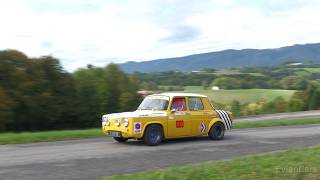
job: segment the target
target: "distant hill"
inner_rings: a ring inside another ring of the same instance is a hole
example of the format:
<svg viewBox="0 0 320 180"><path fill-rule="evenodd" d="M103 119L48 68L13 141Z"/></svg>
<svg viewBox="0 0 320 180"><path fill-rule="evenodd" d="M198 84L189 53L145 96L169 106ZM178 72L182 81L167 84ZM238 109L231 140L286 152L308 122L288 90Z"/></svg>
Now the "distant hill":
<svg viewBox="0 0 320 180"><path fill-rule="evenodd" d="M130 61L125 63L119 64L122 69L126 72L152 72L175 71L187 71L200 70L206 68L212 68L219 69L223 68L244 67L249 67L270 66L282 64L288 62L292 62L313 63L320 64L320 43L314 44L295 45L280 48L270 49L249 49L235 50L231 49L227 50L192 55L181 57L153 60L149 61L137 62Z"/></svg>

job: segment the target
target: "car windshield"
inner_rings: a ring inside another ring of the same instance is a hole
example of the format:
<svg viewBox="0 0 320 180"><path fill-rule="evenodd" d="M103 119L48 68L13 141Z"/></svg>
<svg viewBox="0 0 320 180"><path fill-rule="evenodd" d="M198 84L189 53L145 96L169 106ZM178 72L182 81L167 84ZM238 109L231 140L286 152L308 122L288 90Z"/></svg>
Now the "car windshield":
<svg viewBox="0 0 320 180"><path fill-rule="evenodd" d="M138 110L166 110L168 106L169 100L162 98L150 98L148 97L144 99L138 108Z"/></svg>

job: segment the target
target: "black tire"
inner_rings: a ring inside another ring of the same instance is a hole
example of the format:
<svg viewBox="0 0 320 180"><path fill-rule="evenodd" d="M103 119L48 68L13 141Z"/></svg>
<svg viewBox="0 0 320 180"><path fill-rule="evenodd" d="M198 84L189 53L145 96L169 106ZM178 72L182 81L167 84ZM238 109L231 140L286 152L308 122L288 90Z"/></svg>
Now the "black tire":
<svg viewBox="0 0 320 180"><path fill-rule="evenodd" d="M213 140L220 140L224 138L225 127L223 123L222 122L218 122L213 125L212 126L210 129L210 130L208 134L210 139Z"/></svg>
<svg viewBox="0 0 320 180"><path fill-rule="evenodd" d="M122 143L127 141L128 139L127 138L117 137L113 137L115 141L116 140L118 142Z"/></svg>
<svg viewBox="0 0 320 180"><path fill-rule="evenodd" d="M149 146L153 146L157 145L161 143L163 139L163 130L161 126L159 125L150 125L150 127L149 125L145 131L144 138L143 137L145 144L147 144Z"/></svg>

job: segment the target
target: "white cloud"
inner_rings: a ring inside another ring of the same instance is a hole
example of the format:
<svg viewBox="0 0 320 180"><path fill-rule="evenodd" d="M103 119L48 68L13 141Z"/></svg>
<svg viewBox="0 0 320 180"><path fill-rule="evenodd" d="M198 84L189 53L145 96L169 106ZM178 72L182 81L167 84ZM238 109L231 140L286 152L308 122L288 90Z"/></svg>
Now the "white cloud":
<svg viewBox="0 0 320 180"><path fill-rule="evenodd" d="M149 1L145 0L133 1L103 1L99 0L85 1L55 1L23 0L21 1L0 1L0 49L12 48L20 50L30 56L37 56L50 54L61 59L65 68L72 71L89 63L102 66L110 62L121 62L129 60L145 60L186 55L191 54L233 48L237 49L246 48L268 48L277 47L299 43L305 43L320 42L320 24L316 22L320 17L320 3L313 1L304 2L299 0L285 1L261 1L252 3L232 0L224 1L215 0L201 1L183 1L179 0L169 1Z"/></svg>

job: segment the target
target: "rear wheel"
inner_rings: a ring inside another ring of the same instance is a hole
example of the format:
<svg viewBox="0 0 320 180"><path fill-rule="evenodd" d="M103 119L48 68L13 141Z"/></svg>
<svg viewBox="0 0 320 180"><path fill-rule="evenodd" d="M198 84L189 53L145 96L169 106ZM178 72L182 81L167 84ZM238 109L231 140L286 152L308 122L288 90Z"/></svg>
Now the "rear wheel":
<svg viewBox="0 0 320 180"><path fill-rule="evenodd" d="M224 124L220 122L218 122L213 125L212 126L208 134L210 139L215 140L220 140L224 138L224 134L225 130Z"/></svg>
<svg viewBox="0 0 320 180"><path fill-rule="evenodd" d="M148 126L145 132L144 137L144 141L147 145L152 146L154 146L160 144L163 139L163 131L161 126L159 125L151 125L149 126Z"/></svg>
<svg viewBox="0 0 320 180"><path fill-rule="evenodd" d="M123 143L121 142L125 142L129 139L126 138L118 137L113 137L115 141L116 140L118 142Z"/></svg>

